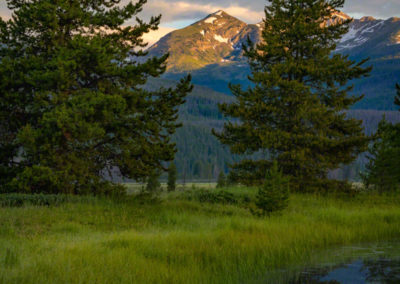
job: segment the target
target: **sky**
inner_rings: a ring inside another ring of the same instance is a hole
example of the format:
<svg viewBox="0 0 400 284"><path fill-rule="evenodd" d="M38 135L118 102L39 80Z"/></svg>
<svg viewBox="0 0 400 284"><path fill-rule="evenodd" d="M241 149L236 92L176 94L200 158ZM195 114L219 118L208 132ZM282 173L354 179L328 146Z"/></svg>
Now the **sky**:
<svg viewBox="0 0 400 284"><path fill-rule="evenodd" d="M257 23L262 20L264 7L268 2L265 0L148 0L148 1L139 17L147 19L152 15L162 14L163 16L159 30L146 35L145 40L152 44L161 37L175 29L182 28L195 22L218 10L223 10L229 14L238 18L248 23ZM347 0L342 11L355 18L359 18L363 16L372 16L376 18L384 19L397 16L400 17L400 0ZM7 19L10 15L10 11L7 9L6 0L0 0L0 16ZM130 0L121 0L125 3Z"/></svg>

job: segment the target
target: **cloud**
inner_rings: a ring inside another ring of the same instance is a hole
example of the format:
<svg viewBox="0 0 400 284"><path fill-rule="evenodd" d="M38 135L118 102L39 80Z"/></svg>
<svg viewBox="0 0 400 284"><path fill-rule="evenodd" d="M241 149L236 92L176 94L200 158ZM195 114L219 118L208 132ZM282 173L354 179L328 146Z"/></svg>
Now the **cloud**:
<svg viewBox="0 0 400 284"><path fill-rule="evenodd" d="M381 18L385 19L390 17L399 16L400 14L400 1L398 0L348 0L345 5L344 12L348 13L355 17L366 16L373 16L377 18Z"/></svg>
<svg viewBox="0 0 400 284"><path fill-rule="evenodd" d="M147 20L152 16L162 14L162 18L160 30L145 36L146 40L152 43L162 36L169 32L174 28L180 28L199 20L218 10L223 10L232 15L248 23L256 23L262 20L264 14L263 10L268 1L264 0L170 0L148 0L148 1L139 17ZM356 18L367 15L379 18L388 18L393 16L400 15L400 0L347 0L343 11ZM0 0L0 16L8 18L10 13L7 9L6 0ZM126 4L130 0L122 0L121 4ZM132 24L133 22L127 23Z"/></svg>
<svg viewBox="0 0 400 284"><path fill-rule="evenodd" d="M244 5L235 4L223 5L223 1L215 1L208 3L201 3L201 1L196 1L195 3L188 1L155 0L150 0L146 5L143 12L145 16L149 17L149 15L162 14L163 16L162 21L167 22L190 19L194 20L198 20L208 15L209 14L219 10L223 10L229 14L249 23L255 23L260 21L263 16L263 7L260 9L253 9Z"/></svg>
<svg viewBox="0 0 400 284"><path fill-rule="evenodd" d="M269 2L265 0L174 0L149 0L145 5L142 15L146 20L152 15L157 15L161 13L163 16L162 22L164 26L171 22L190 20L198 20L215 11L220 10L224 10L234 16L248 23L255 23L260 21L263 16L263 8ZM379 18L388 18L393 16L400 15L400 0L347 0L343 11L357 18L364 15L370 15ZM4 17L9 15L7 8L6 0L0 0L0 16ZM122 4L129 2L131 0L122 0Z"/></svg>
<svg viewBox="0 0 400 284"><path fill-rule="evenodd" d="M158 27L160 28L156 31L152 31L144 35L143 38L148 44L148 48L149 47L155 43L162 37L171 32L175 29L174 28L164 27Z"/></svg>
<svg viewBox="0 0 400 284"><path fill-rule="evenodd" d="M265 0L210 0L148 0L143 13L147 15L163 13L163 22L187 20L188 19L198 20L215 11L220 10L224 10L234 16L248 23L255 23L260 21L264 14L264 7L269 2ZM343 9L344 12L349 14L354 17L358 18L367 15L379 18L389 18L400 14L400 0L347 0Z"/></svg>
<svg viewBox="0 0 400 284"><path fill-rule="evenodd" d="M7 10L7 5L5 1L4 0L0 0L0 16L1 18L6 20L10 18L10 13L8 9Z"/></svg>

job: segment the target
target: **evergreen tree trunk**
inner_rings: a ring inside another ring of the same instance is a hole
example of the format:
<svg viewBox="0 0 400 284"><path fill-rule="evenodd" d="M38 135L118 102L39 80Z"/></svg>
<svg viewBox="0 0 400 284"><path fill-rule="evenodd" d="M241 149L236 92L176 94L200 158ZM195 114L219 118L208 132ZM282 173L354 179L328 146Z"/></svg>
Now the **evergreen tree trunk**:
<svg viewBox="0 0 400 284"><path fill-rule="evenodd" d="M168 191L175 191L176 187L177 172L177 168L176 168L175 164L173 164L169 167L168 176L168 182L167 187L168 185Z"/></svg>

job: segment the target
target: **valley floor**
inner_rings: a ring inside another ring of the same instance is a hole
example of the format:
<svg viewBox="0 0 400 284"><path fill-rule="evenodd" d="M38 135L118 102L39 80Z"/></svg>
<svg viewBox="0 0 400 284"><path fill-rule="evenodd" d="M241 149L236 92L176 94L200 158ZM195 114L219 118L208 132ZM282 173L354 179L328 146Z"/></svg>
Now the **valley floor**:
<svg viewBox="0 0 400 284"><path fill-rule="evenodd" d="M313 195L292 195L289 208L279 215L262 218L253 216L246 207L248 203L254 196L255 189L241 188L228 188L234 197L225 202L221 199L199 198L205 194L198 190L188 194L183 192L165 193L159 198L154 199L148 196L130 197L124 200L109 200L98 198L73 198L63 204L44 206L0 207L0 283L223 283L284 282L281 277L268 272L295 266L307 266L319 261L317 255L325 249L335 246L400 239L400 201L398 196L359 195L353 198L326 197Z"/></svg>

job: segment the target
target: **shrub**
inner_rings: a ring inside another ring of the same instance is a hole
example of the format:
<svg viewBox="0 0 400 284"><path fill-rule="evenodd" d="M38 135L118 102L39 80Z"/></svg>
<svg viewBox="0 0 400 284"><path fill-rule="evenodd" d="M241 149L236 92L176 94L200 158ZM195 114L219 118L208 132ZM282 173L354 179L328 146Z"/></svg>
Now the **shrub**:
<svg viewBox="0 0 400 284"><path fill-rule="evenodd" d="M14 178L10 185L13 192L27 193L37 194L35 193L53 194L60 193L63 189L59 187L58 174L48 167L38 166L35 165L31 167L26 167L22 173L20 174L18 178Z"/></svg>
<svg viewBox="0 0 400 284"><path fill-rule="evenodd" d="M226 191L213 191L202 189L199 190L194 190L186 192L185 193L185 198L189 200L195 200L204 203L210 203L231 204L238 204L240 199L231 193Z"/></svg>
<svg viewBox="0 0 400 284"><path fill-rule="evenodd" d="M217 188L221 188L225 187L227 183L226 178L226 177L223 171L221 171L218 177L217 184Z"/></svg>
<svg viewBox="0 0 400 284"><path fill-rule="evenodd" d="M154 192L159 190L161 186L160 182L159 181L159 177L160 175L158 171L153 171L151 175L149 176L147 181L146 190L149 192Z"/></svg>
<svg viewBox="0 0 400 284"><path fill-rule="evenodd" d="M274 212L283 210L288 206L289 192L289 178L284 176L282 172L279 170L278 165L275 160L270 170L267 171L266 178L263 186L259 188L255 205L257 206L257 209L253 209L253 213L259 215L269 215Z"/></svg>
<svg viewBox="0 0 400 284"><path fill-rule="evenodd" d="M37 206L57 206L63 203L68 202L73 200L73 197L71 196L57 194L2 194L0 197L0 207L21 207L26 205Z"/></svg>

